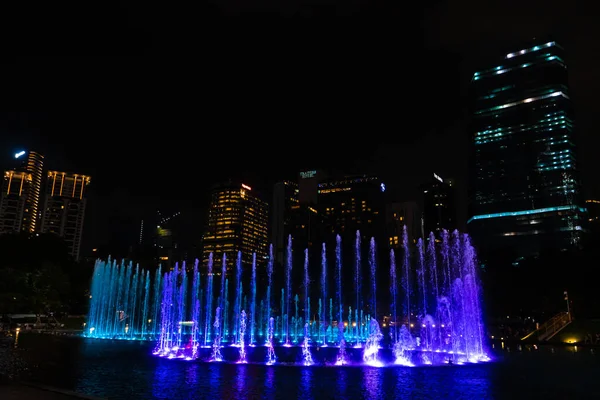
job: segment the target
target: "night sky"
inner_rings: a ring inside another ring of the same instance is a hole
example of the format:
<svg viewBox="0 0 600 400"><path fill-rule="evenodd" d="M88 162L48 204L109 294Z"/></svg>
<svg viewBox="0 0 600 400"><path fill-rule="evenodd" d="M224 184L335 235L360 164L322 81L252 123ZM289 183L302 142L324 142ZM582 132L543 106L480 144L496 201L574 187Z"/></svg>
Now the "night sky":
<svg viewBox="0 0 600 400"><path fill-rule="evenodd" d="M189 235L200 237L210 185L226 179L239 179L267 194L275 180L294 179L299 170L318 168L346 173L373 172L382 176L401 201L415 197L417 185L435 173L454 178L465 200L468 147L468 83L475 69L495 54L517 50L534 38L559 40L567 52L586 198L600 198L600 188L595 177L600 161L594 154L599 144L595 118L599 106L600 80L597 76L598 27L592 14L557 1L510 2L423 2L421 7L400 2L288 2L227 0L192 7L161 3L109 2L98 6L64 3L35 11L14 9L12 25L20 27L10 49L16 55L2 60L3 93L12 108L42 111L0 113L0 164L7 166L16 150L36 148L45 153L47 167L92 175L92 191L84 241L87 248L107 243L115 235L134 243L141 218L154 215L158 208L166 214L181 211ZM32 58L21 54L40 54Z"/></svg>

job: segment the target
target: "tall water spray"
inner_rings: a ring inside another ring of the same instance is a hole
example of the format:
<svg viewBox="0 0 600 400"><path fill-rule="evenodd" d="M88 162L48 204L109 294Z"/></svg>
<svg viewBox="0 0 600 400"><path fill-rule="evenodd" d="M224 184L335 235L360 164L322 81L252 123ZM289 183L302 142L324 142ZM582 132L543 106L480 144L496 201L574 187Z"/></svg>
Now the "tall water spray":
<svg viewBox="0 0 600 400"><path fill-rule="evenodd" d="M264 333L267 339L267 345L269 341L269 326L271 318L272 311L271 310L271 295L273 283L272 281L273 267L274 260L273 251L273 246L272 243L269 247L269 258L267 264L267 282L266 307L266 322L267 332Z"/></svg>
<svg viewBox="0 0 600 400"><path fill-rule="evenodd" d="M208 261L207 272L206 301L205 325L204 342L204 346L208 346L208 342L210 333L210 328L212 320L212 316L211 309L212 311L213 288L213 254L210 252Z"/></svg>
<svg viewBox="0 0 600 400"><path fill-rule="evenodd" d="M214 327L215 333L215 337L212 348L212 356L211 361L224 361L221 352L221 341L220 310L220 306L216 308Z"/></svg>
<svg viewBox="0 0 600 400"><path fill-rule="evenodd" d="M289 323L291 295L291 284L292 262L292 238L289 234L287 247L286 272L286 288L285 292L286 298L286 340L285 345L291 345L290 340L290 325Z"/></svg>
<svg viewBox="0 0 600 400"><path fill-rule="evenodd" d="M251 292L250 315L250 346L253 346L255 342L256 314L256 253L253 254L252 263L251 286Z"/></svg>
<svg viewBox="0 0 600 400"><path fill-rule="evenodd" d="M246 314L244 310L241 311L240 320L240 328L239 335L240 339L238 345L239 343L239 353L240 357L238 362L241 363L246 363L245 337L246 325L246 318L247 318Z"/></svg>
<svg viewBox="0 0 600 400"><path fill-rule="evenodd" d="M367 365L374 366L381 366L382 364L378 358L379 348L379 344L383 336L381 333L378 322L372 317L369 323L369 334L367 340L365 344L363 355L363 359Z"/></svg>
<svg viewBox="0 0 600 400"><path fill-rule="evenodd" d="M374 318L377 318L377 274L376 255L375 250L376 248L375 243L375 239L372 237L370 241L369 252L369 261L371 280L371 313Z"/></svg>
<svg viewBox="0 0 600 400"><path fill-rule="evenodd" d="M405 314L407 318L407 322L408 326L411 326L411 284L410 251L407 229L405 224L403 228L402 238L403 250L403 267L402 286L404 293L404 300L405 298L404 308Z"/></svg>
<svg viewBox="0 0 600 400"><path fill-rule="evenodd" d="M226 295L226 287L227 265L227 257L224 252L222 258L221 272L220 295L219 303L218 305L222 311L221 322L222 336L226 335L225 334L225 322L227 317L226 308L227 299L225 293Z"/></svg>
<svg viewBox="0 0 600 400"><path fill-rule="evenodd" d="M310 352L309 335L308 333L309 329L309 324L305 322L304 329L304 338L302 347L302 351L304 364L306 366L312 365L314 363L312 357L311 350Z"/></svg>
<svg viewBox="0 0 600 400"><path fill-rule="evenodd" d="M311 318L310 309L310 290L309 267L309 256L308 249L305 249L304 254L304 299L305 303L304 308L304 320L306 323L305 329L304 336L310 336L311 331L310 326L310 316Z"/></svg>
<svg viewBox="0 0 600 400"><path fill-rule="evenodd" d="M274 322L275 322L273 317L269 318L268 331L267 354L267 365L271 365L275 363L276 359L274 347Z"/></svg>
<svg viewBox="0 0 600 400"><path fill-rule="evenodd" d="M396 265L395 254L393 248L390 252L390 284L391 306L391 320L393 323L394 328L389 332L393 334L392 339L392 344L395 345L398 341L398 333L397 304L397 293L398 287Z"/></svg>
<svg viewBox="0 0 600 400"><path fill-rule="evenodd" d="M426 278L426 270L423 245L422 239L420 237L417 242L417 273L418 285L421 289L419 294L421 298L421 306L422 332L421 336L426 349L431 349L432 333L435 326L433 318L428 314L427 289L428 280Z"/></svg>
<svg viewBox="0 0 600 400"><path fill-rule="evenodd" d="M242 254L240 250L237 255L236 262L236 285L235 294L234 309L233 313L234 317L234 328L235 336L234 340L239 342L239 324L241 313L241 305L243 293L242 292L242 283L241 279L242 273Z"/></svg>
<svg viewBox="0 0 600 400"><path fill-rule="evenodd" d="M356 300L355 312L358 312L358 310L362 309L360 301L362 272L361 255L361 242L360 231L357 230L356 234L355 251L355 268L354 285ZM356 338L356 346L360 347L359 335L357 333ZM360 326L357 322L357 332L359 328L360 330Z"/></svg>
<svg viewBox="0 0 600 400"><path fill-rule="evenodd" d="M321 260L321 297L319 301L320 308L319 309L319 321L320 319L319 328L319 338L324 346L326 345L326 337L324 329L327 314L326 310L327 298L327 264L326 245L324 242L322 245ZM323 329L323 336L321 333Z"/></svg>
<svg viewBox="0 0 600 400"><path fill-rule="evenodd" d="M436 249L435 245L436 243L436 237L432 231L429 236L429 242L427 246L427 269L429 273L429 283L431 294L434 300L434 304L439 304L440 300L440 296L438 272ZM443 341L443 327L441 325L441 321L439 311L439 307L436 307L435 312L435 320L438 321L438 327L435 331L434 339L438 348L442 347Z"/></svg>
<svg viewBox="0 0 600 400"><path fill-rule="evenodd" d="M193 271L191 304L192 308L192 324L193 322L191 339L192 345L195 353L199 342L199 329L200 315L200 280L200 274L198 270L198 260L196 260Z"/></svg>

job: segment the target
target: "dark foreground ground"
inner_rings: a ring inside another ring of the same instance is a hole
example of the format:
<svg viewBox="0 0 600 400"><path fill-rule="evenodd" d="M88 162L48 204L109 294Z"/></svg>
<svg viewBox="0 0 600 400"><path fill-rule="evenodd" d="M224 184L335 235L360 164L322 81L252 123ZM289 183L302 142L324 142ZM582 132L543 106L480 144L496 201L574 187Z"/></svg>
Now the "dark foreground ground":
<svg viewBox="0 0 600 400"><path fill-rule="evenodd" d="M100 398L91 397L67 391L49 387L25 384L13 382L4 382L0 384L0 399L5 400L65 400L84 399L95 400Z"/></svg>

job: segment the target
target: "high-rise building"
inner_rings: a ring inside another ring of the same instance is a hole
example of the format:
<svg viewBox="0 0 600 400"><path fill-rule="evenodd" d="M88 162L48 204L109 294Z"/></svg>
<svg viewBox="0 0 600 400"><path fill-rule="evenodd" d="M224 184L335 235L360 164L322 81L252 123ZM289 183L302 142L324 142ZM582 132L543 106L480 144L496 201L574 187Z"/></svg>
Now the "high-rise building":
<svg viewBox="0 0 600 400"><path fill-rule="evenodd" d="M455 205L455 196L453 182L451 179L444 179L439 175L435 173L431 176L431 181L421 186L423 199L422 208L423 212L422 217L422 234L428 236L431 231L437 235L442 230L452 231L457 228L456 220L457 218L457 213Z"/></svg>
<svg viewBox="0 0 600 400"><path fill-rule="evenodd" d="M299 207L299 201L298 197L299 193L298 184L290 181L279 182L274 185L273 198L271 214L271 243L273 246L273 250L275 261L281 265L284 263L287 241L288 236L293 232L292 228L293 214Z"/></svg>
<svg viewBox="0 0 600 400"><path fill-rule="evenodd" d="M254 252L256 255L258 264L265 264L267 257L267 250L268 236L267 232L268 214L268 204L261 199L249 185L229 183L214 187L212 191L206 230L203 239L203 265L208 265L209 254L213 253L215 273L220 271L221 260L224 252L227 257L227 269L231 270L234 265L238 250L242 252L242 261L247 265L251 264Z"/></svg>
<svg viewBox="0 0 600 400"><path fill-rule="evenodd" d="M390 248L396 249L402 247L403 234L404 226L406 226L407 232L407 238L410 244L415 243L418 238L422 237L422 218L416 201L407 201L405 202L395 202L387 204L386 209L386 221L388 236L388 243Z"/></svg>
<svg viewBox="0 0 600 400"><path fill-rule="evenodd" d="M338 179L328 179L318 184L318 211L323 215L324 223L324 230L326 235L337 234L350 238L354 236L358 229L365 238L375 237L383 240L385 233L385 204L384 197L386 188L384 183L377 176L362 175L358 176L350 176Z"/></svg>
<svg viewBox="0 0 600 400"><path fill-rule="evenodd" d="M75 260L79 260L80 256L84 219L85 215L87 190L86 189L90 182L89 176L56 171L48 171L46 189L43 207L43 213L41 225L41 232L46 233L53 233L61 237L65 242L69 252Z"/></svg>
<svg viewBox="0 0 600 400"><path fill-rule="evenodd" d="M583 228L583 209L574 136L573 114L568 83L568 77L563 48L555 41L530 46L507 54L495 65L475 73L472 79L474 106L472 117L472 134L473 158L468 228L482 252L508 250L518 257L536 254L545 248L563 249L579 244Z"/></svg>
<svg viewBox="0 0 600 400"><path fill-rule="evenodd" d="M36 231L40 214L40 199L41 193L44 156L37 152L33 151L21 151L15 154L15 158L19 165L14 169L4 171L4 178L2 188L2 193L0 199L0 233L19 232L27 232L31 233Z"/></svg>

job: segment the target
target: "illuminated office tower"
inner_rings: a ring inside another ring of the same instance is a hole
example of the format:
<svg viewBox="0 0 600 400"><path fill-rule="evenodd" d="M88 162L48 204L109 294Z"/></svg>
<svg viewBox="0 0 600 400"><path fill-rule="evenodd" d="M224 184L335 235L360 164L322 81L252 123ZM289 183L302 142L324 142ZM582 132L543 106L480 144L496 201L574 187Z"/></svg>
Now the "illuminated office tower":
<svg viewBox="0 0 600 400"><path fill-rule="evenodd" d="M15 154L15 158L18 163L17 168L4 171L2 189L2 193L0 197L0 233L21 232L27 232L32 233L36 230L40 213L39 207L40 203L44 156L34 151L21 151Z"/></svg>
<svg viewBox="0 0 600 400"><path fill-rule="evenodd" d="M223 253L226 253L228 261L228 272L235 264L235 259L238 251L242 251L242 260L244 264L251 265L253 253L256 253L258 263L262 265L266 262L268 237L267 239L268 204L259 198L249 185L229 183L212 188L211 199L206 230L203 239L203 265L207 265L210 252L214 253L215 265L220 265ZM215 273L220 273L220 267L214 267Z"/></svg>
<svg viewBox="0 0 600 400"><path fill-rule="evenodd" d="M498 64L474 74L472 81L474 104L472 119L472 133L473 157L468 228L481 251L510 252L518 258L539 253L545 249L565 249L579 244L583 228L584 209L581 194L574 136L573 111L569 92L567 68L562 47L552 41L535 45L506 54Z"/></svg>
<svg viewBox="0 0 600 400"><path fill-rule="evenodd" d="M452 179L445 179L434 172L429 182L421 185L422 193L422 233L426 238L432 231L437 237L443 229L451 232L457 228L454 187Z"/></svg>
<svg viewBox="0 0 600 400"><path fill-rule="evenodd" d="M325 234L330 236L340 234L342 239L353 240L358 229L365 240L369 240L372 236L378 239L378 243L384 243L386 238L385 231L385 194L386 186L378 177L369 175L359 175L340 178L328 178L318 184L318 210L323 214Z"/></svg>
<svg viewBox="0 0 600 400"><path fill-rule="evenodd" d="M49 171L48 174L41 227L42 233L53 233L63 238L71 255L75 260L79 260L86 204L87 186L90 182L90 177L88 176L56 171Z"/></svg>

